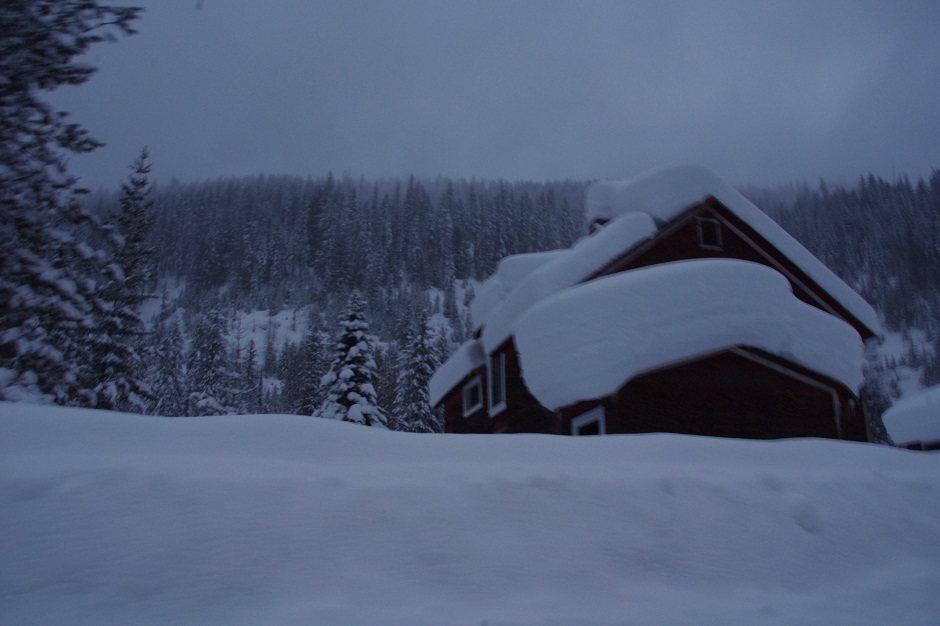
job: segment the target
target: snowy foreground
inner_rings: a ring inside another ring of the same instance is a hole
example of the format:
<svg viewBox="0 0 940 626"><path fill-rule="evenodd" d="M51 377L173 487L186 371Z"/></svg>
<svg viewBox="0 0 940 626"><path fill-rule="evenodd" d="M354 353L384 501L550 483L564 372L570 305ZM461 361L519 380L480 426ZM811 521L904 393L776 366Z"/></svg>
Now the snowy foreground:
<svg viewBox="0 0 940 626"><path fill-rule="evenodd" d="M552 436L469 436L411 435L298 416L253 416L168 419L0 403L0 624L398 624L402 625L839 624L937 624L940 605L940 456L861 444L811 440L760 442L659 435L572 439Z"/></svg>

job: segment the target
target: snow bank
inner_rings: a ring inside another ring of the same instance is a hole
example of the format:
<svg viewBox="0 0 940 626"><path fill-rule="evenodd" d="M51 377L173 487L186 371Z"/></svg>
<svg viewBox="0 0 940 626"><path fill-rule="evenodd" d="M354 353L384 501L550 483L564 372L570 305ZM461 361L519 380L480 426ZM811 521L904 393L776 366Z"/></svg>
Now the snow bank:
<svg viewBox="0 0 940 626"><path fill-rule="evenodd" d="M738 192L707 169L695 164L652 171L632 179L599 182L589 187L586 193L586 214L589 222L599 219L612 219L624 213L640 211L648 214L660 224L669 221L686 209L712 196L784 254L858 319L877 334L881 332L877 315L871 306L811 253L770 218Z"/></svg>
<svg viewBox="0 0 940 626"><path fill-rule="evenodd" d="M481 343L476 340L470 340L461 345L449 359L439 367L429 381L429 399L431 406L436 406L444 397L453 388L466 376L476 369L485 365L485 356Z"/></svg>
<svg viewBox="0 0 940 626"><path fill-rule="evenodd" d="M600 398L610 394L637 375L675 363L738 346L750 346L788 359L832 378L857 391L862 383L862 342L856 330L839 319L802 302L792 295L790 284L782 275L763 265L731 259L715 259L677 262L643 268L595 280L562 292L532 308L519 318L513 330L527 387L543 405L553 410L587 399Z"/></svg>
<svg viewBox="0 0 940 626"><path fill-rule="evenodd" d="M491 353L510 336L514 322L523 312L538 302L564 289L580 283L641 242L650 238L656 233L656 226L647 214L631 213L616 219L594 234L582 238L575 243L571 249L559 251L548 261L522 278L511 292L498 304L490 308L482 336L486 352Z"/></svg>
<svg viewBox="0 0 940 626"><path fill-rule="evenodd" d="M885 427L896 444L901 445L917 442L940 441L940 385L936 385L921 392L905 398L888 409L882 417Z"/></svg>
<svg viewBox="0 0 940 626"><path fill-rule="evenodd" d="M410 626L533 626L639 624L935 624L940 607L940 456L864 444L815 440L758 442L661 435L566 438L540 435L486 436L408 435L315 418L270 415L164 419L47 407L0 404L0 622L7 624L302 624Z"/></svg>
<svg viewBox="0 0 940 626"><path fill-rule="evenodd" d="M475 296L470 306L471 317L476 329L484 324L492 308L499 304L514 287L527 275L550 260L556 255L564 251L546 251L548 252L531 253L508 256L500 261L494 274L482 283L475 291Z"/></svg>

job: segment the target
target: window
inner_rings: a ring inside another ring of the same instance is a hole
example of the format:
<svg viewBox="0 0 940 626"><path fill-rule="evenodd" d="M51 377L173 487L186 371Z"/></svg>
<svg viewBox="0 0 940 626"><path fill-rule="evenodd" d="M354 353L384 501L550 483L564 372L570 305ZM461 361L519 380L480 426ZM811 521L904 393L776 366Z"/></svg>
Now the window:
<svg viewBox="0 0 940 626"><path fill-rule="evenodd" d="M489 412L491 416L506 408L506 400L505 393L506 389L505 370L505 353L498 353L491 356L488 362L489 400L490 407Z"/></svg>
<svg viewBox="0 0 940 626"><path fill-rule="evenodd" d="M481 408L483 403L483 398L482 381L480 376L477 376L464 386L463 391L463 416L466 417Z"/></svg>
<svg viewBox="0 0 940 626"><path fill-rule="evenodd" d="M571 435L576 436L603 435L606 434L606 425L604 408L599 406L573 419L571 423Z"/></svg>
<svg viewBox="0 0 940 626"><path fill-rule="evenodd" d="M699 244L704 248L720 250L722 246L720 222L716 219L704 218L698 218L697 223L697 228Z"/></svg>

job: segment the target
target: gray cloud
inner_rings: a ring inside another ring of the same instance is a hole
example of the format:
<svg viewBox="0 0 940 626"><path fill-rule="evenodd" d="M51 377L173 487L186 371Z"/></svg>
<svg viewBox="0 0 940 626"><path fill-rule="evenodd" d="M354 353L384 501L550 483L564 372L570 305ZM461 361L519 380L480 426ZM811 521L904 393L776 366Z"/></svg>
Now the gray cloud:
<svg viewBox="0 0 940 626"><path fill-rule="evenodd" d="M198 11L193 0L148 0L138 36L94 49L88 61L101 69L87 85L54 93L53 100L109 145L91 156L73 158L72 168L89 186L116 185L143 144L151 147L157 178L192 179L263 172L320 175L330 170L368 176L437 175L543 179L623 176L670 163L698 161L737 183L771 184L801 179L851 180L863 173L924 175L940 164L940 45L934 31L940 20L940 2L920 2L586 2L522 1L450 2L206 0Z"/></svg>

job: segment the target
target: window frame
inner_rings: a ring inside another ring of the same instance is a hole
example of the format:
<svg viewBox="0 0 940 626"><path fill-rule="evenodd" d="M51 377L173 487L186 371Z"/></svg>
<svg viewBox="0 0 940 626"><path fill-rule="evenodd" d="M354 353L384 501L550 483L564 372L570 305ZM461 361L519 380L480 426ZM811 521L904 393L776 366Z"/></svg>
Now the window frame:
<svg viewBox="0 0 940 626"><path fill-rule="evenodd" d="M711 250L723 250L723 242L721 225L721 221L712 217L696 217L696 224L697 237L700 247ZM703 225L707 224L714 229L714 235L717 243L713 243L705 241Z"/></svg>
<svg viewBox="0 0 940 626"><path fill-rule="evenodd" d="M506 381L505 352L499 352L488 357L487 362L487 396L489 403L489 415L493 416L505 410L507 406L506 399ZM493 365L498 359L499 365L499 377L495 376ZM495 401L494 393L497 383L500 396L499 401Z"/></svg>
<svg viewBox="0 0 940 626"><path fill-rule="evenodd" d="M597 406L571 419L570 432L571 436L593 436L591 435L583 435L580 431L584 428L594 423L598 423L598 431L597 435L606 435L606 413L603 406Z"/></svg>
<svg viewBox="0 0 940 626"><path fill-rule="evenodd" d="M463 417L468 417L482 408L484 404L484 398L482 376L478 374L466 383L462 389L462 399ZM475 387L478 389L477 395L478 399L477 403L468 407L467 398L467 391Z"/></svg>

